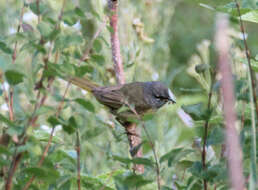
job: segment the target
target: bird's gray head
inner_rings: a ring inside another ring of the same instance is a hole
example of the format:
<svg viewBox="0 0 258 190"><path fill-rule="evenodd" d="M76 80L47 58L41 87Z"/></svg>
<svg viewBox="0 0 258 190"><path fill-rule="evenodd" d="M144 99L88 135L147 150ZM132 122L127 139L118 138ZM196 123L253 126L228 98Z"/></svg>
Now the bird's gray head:
<svg viewBox="0 0 258 190"><path fill-rule="evenodd" d="M166 87L163 83L156 81L152 81L154 82L149 82L145 83L144 92L146 100L146 102L150 104L153 108L157 108L156 109L161 107L168 102L176 103L176 99L174 95L171 91L171 90Z"/></svg>

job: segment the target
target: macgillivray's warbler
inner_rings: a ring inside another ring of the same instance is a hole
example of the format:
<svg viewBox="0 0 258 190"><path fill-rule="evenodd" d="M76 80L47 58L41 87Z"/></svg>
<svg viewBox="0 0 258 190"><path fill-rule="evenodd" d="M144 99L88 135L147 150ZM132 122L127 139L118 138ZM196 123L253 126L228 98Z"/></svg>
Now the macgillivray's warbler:
<svg viewBox="0 0 258 190"><path fill-rule="evenodd" d="M118 121L123 123L130 121L127 119L135 117L135 113L133 112L131 108L125 109L125 111L121 111L122 106L132 106L134 110L137 114L142 115L149 111L154 111L160 108L164 105L169 102L176 103L176 99L171 90L166 87L163 83L157 81L147 82L134 82L120 85L110 86L100 86L85 78L73 77L69 77L64 79L69 81L73 84L79 87L92 93L99 102L104 105L110 108L111 113L115 115Z"/></svg>

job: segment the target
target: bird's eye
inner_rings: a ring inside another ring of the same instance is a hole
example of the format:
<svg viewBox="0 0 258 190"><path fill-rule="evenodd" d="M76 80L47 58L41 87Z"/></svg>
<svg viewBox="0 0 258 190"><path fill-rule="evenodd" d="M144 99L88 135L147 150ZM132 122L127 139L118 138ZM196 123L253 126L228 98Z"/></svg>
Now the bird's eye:
<svg viewBox="0 0 258 190"><path fill-rule="evenodd" d="M154 97L159 101L161 101L161 98L159 97Z"/></svg>
<svg viewBox="0 0 258 190"><path fill-rule="evenodd" d="M155 98L160 101L168 101L168 98L158 95L155 95Z"/></svg>
<svg viewBox="0 0 258 190"><path fill-rule="evenodd" d="M161 96L156 95L155 98L160 101L162 101L166 99L167 98L165 98Z"/></svg>
<svg viewBox="0 0 258 190"><path fill-rule="evenodd" d="M157 99L161 99L161 97L157 95L155 95L156 100Z"/></svg>

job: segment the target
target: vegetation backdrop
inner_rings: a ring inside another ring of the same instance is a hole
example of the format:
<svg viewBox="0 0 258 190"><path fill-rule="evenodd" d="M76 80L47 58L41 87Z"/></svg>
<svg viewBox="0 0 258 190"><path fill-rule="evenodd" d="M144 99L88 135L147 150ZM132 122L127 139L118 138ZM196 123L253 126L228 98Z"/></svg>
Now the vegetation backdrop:
<svg viewBox="0 0 258 190"><path fill-rule="evenodd" d="M109 11L105 0L86 1L82 0L12 0L6 1L0 0L0 87L0 127L1 132L0 161L1 174L0 189L7 189L6 184L10 178L12 189L59 189L66 190L78 188L78 168L80 168L80 189L105 190L124 190L137 188L147 190L157 189L156 178L157 173L151 145L145 133L142 132L143 158L137 160L130 157L127 137L123 128L105 108L96 101L92 95L72 85L67 88L67 82L58 77L60 71L68 75L85 76L102 85L116 84L111 53L110 33L114 30L109 26ZM177 98L177 105L166 105L155 114L144 118L145 126L154 144L160 167L160 182L163 190L178 189L187 189L198 190L203 188L203 181L207 181L208 189L230 189L224 139L223 102L220 97L220 79L216 70L217 59L214 47L214 39L216 15L220 11L229 14L230 24L230 54L234 78L236 102L235 107L237 115L237 128L243 154L243 165L246 187L253 190L257 188L256 175L256 137L252 125L256 127L250 96L250 85L248 68L236 3L232 0L177 0L171 1L161 0L119 1L119 35L126 82L160 80L173 90ZM254 0L239 0L240 10L246 31L247 42L250 52L252 69L258 73L258 11L258 2ZM136 163L145 165L145 174L133 174L131 167ZM204 138L204 125L208 122L208 135ZM203 165L203 154L205 154L205 169ZM205 140L205 153L202 147ZM209 93L212 97L209 104Z"/></svg>

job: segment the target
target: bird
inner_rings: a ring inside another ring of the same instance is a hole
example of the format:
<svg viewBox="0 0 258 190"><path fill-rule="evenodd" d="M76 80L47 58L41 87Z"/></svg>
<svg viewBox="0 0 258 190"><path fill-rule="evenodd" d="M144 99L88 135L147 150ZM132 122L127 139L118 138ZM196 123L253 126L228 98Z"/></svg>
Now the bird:
<svg viewBox="0 0 258 190"><path fill-rule="evenodd" d="M111 113L116 116L116 119L121 123L125 123L130 122L130 118L135 118L136 115L141 116L149 112L154 112L156 111L167 103L176 103L176 99L174 95L170 89L166 87L163 83L158 81L140 82L133 82L124 84L120 84L112 86L100 86L97 84L86 78L72 76L64 79L71 83L83 89L92 93L99 103L104 105L109 108Z"/></svg>

